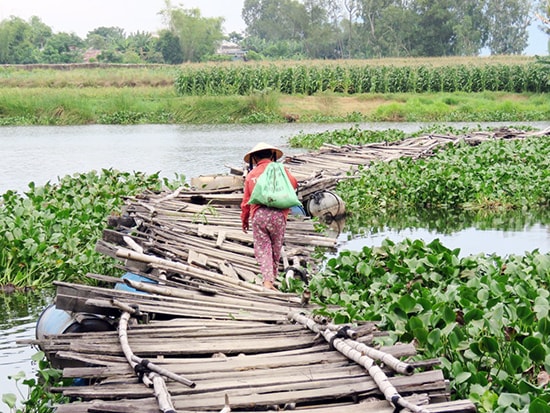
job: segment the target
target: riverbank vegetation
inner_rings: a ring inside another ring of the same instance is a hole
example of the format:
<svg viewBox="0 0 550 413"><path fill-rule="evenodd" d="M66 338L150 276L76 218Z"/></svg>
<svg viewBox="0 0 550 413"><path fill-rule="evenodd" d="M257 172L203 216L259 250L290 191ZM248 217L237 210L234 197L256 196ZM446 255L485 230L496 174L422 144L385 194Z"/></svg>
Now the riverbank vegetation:
<svg viewBox="0 0 550 413"><path fill-rule="evenodd" d="M76 68L71 66L65 70L40 68L0 67L0 126L15 125L170 124L276 123L289 122L379 122L383 121L434 122L540 121L550 118L550 105L545 92L550 89L549 67L535 58L517 57L414 59L388 59L348 62L281 62L274 64L227 63L214 66L207 64L175 66L153 66Z"/></svg>

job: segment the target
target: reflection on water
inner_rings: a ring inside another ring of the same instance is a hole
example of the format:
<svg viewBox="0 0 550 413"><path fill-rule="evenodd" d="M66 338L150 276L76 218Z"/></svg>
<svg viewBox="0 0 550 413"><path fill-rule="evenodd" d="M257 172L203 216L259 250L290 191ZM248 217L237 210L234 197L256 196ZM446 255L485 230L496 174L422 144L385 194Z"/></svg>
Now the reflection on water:
<svg viewBox="0 0 550 413"><path fill-rule="evenodd" d="M41 290L9 294L0 293L0 306L3 310L0 314L0 395L7 393L15 393L20 400L19 390L23 392L23 396L27 396L27 386L20 383L18 391L14 380L9 380L8 376L14 375L22 371L26 373L27 377L32 377L34 374L30 359L38 350L26 345L16 343L21 340L34 339L36 321L42 311L53 300L53 291ZM5 405L0 405L4 412Z"/></svg>
<svg viewBox="0 0 550 413"><path fill-rule="evenodd" d="M503 257L509 255L520 255L537 250L542 253L550 253L550 210L546 209L527 211L509 211L498 213L439 210L405 210L373 216L364 215L347 219L345 229L339 236L339 250L359 250L365 246L379 246L385 238L397 242L407 239L420 239L427 243L437 239L448 249L460 249L460 256L483 254L495 254Z"/></svg>
<svg viewBox="0 0 550 413"><path fill-rule="evenodd" d="M0 127L0 195L11 189L23 193L31 180L39 187L49 181L53 183L63 176L110 168L128 172L138 171L150 174L159 172L162 177L173 179L176 173L190 178L202 175L228 172L227 165L242 167L242 155L261 140L280 147L287 153L300 153L304 151L287 148L288 138L301 132L312 133L356 127L375 130L400 129L407 133L414 133L429 125L421 123L382 123L344 124L304 124L294 123L267 125L136 125L126 126L104 125L64 126ZM448 123L455 128L473 127L505 126L505 123ZM541 129L550 126L549 122L531 122L526 125Z"/></svg>
<svg viewBox="0 0 550 413"><path fill-rule="evenodd" d="M443 234L423 228L411 228L400 230L388 228L384 230L369 234L364 234L360 237L355 237L348 233L341 234L339 238L339 251L346 250L359 251L364 247L380 246L384 239L389 239L396 243L408 239L420 239L427 243L437 239L446 247L452 250L460 249L459 256L463 257L468 255L493 254L503 257L511 255L520 255L537 250L541 253L550 253L550 226L537 224L520 230L492 230L488 229L468 228L449 234Z"/></svg>

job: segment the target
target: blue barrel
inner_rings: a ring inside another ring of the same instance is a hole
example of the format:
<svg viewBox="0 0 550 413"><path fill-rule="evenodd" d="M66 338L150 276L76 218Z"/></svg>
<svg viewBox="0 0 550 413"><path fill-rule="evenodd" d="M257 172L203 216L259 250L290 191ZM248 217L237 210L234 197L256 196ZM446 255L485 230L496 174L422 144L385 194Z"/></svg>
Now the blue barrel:
<svg viewBox="0 0 550 413"><path fill-rule="evenodd" d="M45 309L39 317L36 327L36 338L40 340L44 339L46 335L58 335L68 333L111 331L116 329L106 318L92 314L81 314L78 322L70 312L57 308L54 303L45 308Z"/></svg>
<svg viewBox="0 0 550 413"><path fill-rule="evenodd" d="M133 281L144 282L153 284L157 284L157 282L146 277L134 273L126 272L121 278L122 280L127 279ZM133 288L123 282L115 284L115 290L125 291L143 294L147 294L146 292L140 291Z"/></svg>
<svg viewBox="0 0 550 413"><path fill-rule="evenodd" d="M305 216L307 215L305 210L303 206L301 205L297 205L299 206L294 206L290 208L290 213L293 215L301 216Z"/></svg>
<svg viewBox="0 0 550 413"><path fill-rule="evenodd" d="M62 334L73 325L76 321L69 312L55 308L55 303L47 306L40 316L37 322L36 331L36 339L43 339L47 335Z"/></svg>

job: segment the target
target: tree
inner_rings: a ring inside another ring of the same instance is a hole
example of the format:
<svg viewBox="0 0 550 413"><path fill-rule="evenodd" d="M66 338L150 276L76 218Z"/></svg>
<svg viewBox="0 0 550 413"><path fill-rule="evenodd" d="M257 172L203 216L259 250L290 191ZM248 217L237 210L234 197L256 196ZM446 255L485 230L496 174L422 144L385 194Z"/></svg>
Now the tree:
<svg viewBox="0 0 550 413"><path fill-rule="evenodd" d="M162 54L165 63L170 64L181 64L183 61L183 53L180 45L180 41L178 37L174 35L173 31L167 30L162 30L159 34L159 38L156 44L156 50Z"/></svg>
<svg viewBox="0 0 550 413"><path fill-rule="evenodd" d="M170 2L167 0L167 9L163 12L167 17L169 21L169 29L175 38L179 40L183 61L192 62L198 62L202 60L207 56L214 54L219 44L224 39L222 28L223 18L205 18L201 16L199 9L192 9L174 8L170 6Z"/></svg>
<svg viewBox="0 0 550 413"><path fill-rule="evenodd" d="M312 58L336 58L341 57L340 33L337 27L329 19L328 13L331 9L331 0L272 0L245 0L242 12L243 19L247 24L245 44L249 50L253 50L265 56L280 58L290 57L276 54L289 50L294 57L300 56Z"/></svg>
<svg viewBox="0 0 550 413"><path fill-rule="evenodd" d="M243 34L235 31L231 32L227 35L227 40L231 42L239 44L244 38Z"/></svg>
<svg viewBox="0 0 550 413"><path fill-rule="evenodd" d="M489 23L489 34L487 46L492 54L521 54L528 44L528 33L527 28L529 27L531 20L530 16L531 6L530 2L523 0L488 0L486 13Z"/></svg>
<svg viewBox="0 0 550 413"><path fill-rule="evenodd" d="M12 16L10 19L0 22L0 64L28 64L37 63L39 52L37 48L32 42L32 26L20 18Z"/></svg>
<svg viewBox="0 0 550 413"><path fill-rule="evenodd" d="M353 55L362 55L366 57L409 56L414 54L414 49L419 40L415 36L416 29L419 25L420 17L413 9L412 1L404 2L400 0L361 0L360 17L356 25L356 44Z"/></svg>
<svg viewBox="0 0 550 413"><path fill-rule="evenodd" d="M344 5L347 21L347 30L348 52L348 57L352 57L351 51L353 47L354 35L353 36L354 26L354 21L359 17L361 13L360 8L360 2L357 0L343 0L343 7Z"/></svg>
<svg viewBox="0 0 550 413"><path fill-rule="evenodd" d="M104 52L109 51L110 54L114 55L118 53L122 53L126 51L126 36L123 28L115 27L106 27L102 26L94 29L88 33L85 41L88 46L94 49L101 50Z"/></svg>
<svg viewBox="0 0 550 413"><path fill-rule="evenodd" d="M539 29L548 35L550 35L550 0L540 0L536 6L537 11L536 16L540 22ZM550 51L550 37L547 41L547 51Z"/></svg>
<svg viewBox="0 0 550 413"><path fill-rule="evenodd" d="M243 19L247 25L246 31L249 36L256 37L272 42L283 41L303 41L308 23L308 13L304 5L296 0L245 0L242 12Z"/></svg>
<svg viewBox="0 0 550 413"><path fill-rule="evenodd" d="M127 51L131 51L133 53L138 56L140 61L150 61L154 54L155 50L155 41L150 33L137 31L137 32L132 34L126 39L127 47Z"/></svg>
<svg viewBox="0 0 550 413"><path fill-rule="evenodd" d="M50 37L46 43L44 49L41 54L41 63L76 63L82 61L82 49L84 42L77 35L60 32L62 33L57 33Z"/></svg>
<svg viewBox="0 0 550 413"><path fill-rule="evenodd" d="M41 19L36 16L32 16L29 20L30 30L30 41L36 48L40 50L44 48L47 41L53 34L52 29L41 21Z"/></svg>
<svg viewBox="0 0 550 413"><path fill-rule="evenodd" d="M457 2L458 7L453 29L456 35L455 48L455 54L465 56L478 55L488 38L488 21L484 13L485 1L473 0L464 0L461 2Z"/></svg>
<svg viewBox="0 0 550 413"><path fill-rule="evenodd" d="M361 0L360 9L360 16L361 24L358 29L358 33L366 50L365 51L366 57L379 57L388 52L382 48L382 40L383 30L387 25L388 21L384 17L385 12L387 12L388 8L393 5L394 1L392 0Z"/></svg>
<svg viewBox="0 0 550 413"><path fill-rule="evenodd" d="M455 21L457 14L457 9L455 8L456 0L416 0L413 4L412 11L417 15L416 24L414 28L413 36L414 42L411 46L411 53L415 56L445 56L454 54L454 49L456 36L454 31Z"/></svg>

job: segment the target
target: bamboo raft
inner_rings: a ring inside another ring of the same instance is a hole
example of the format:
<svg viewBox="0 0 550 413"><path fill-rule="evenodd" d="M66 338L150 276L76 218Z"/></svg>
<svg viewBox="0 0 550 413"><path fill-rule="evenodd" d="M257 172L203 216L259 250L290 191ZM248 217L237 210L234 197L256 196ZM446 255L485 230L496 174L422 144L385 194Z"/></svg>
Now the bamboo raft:
<svg viewBox="0 0 550 413"><path fill-rule="evenodd" d="M318 413L355 412L476 412L476 406L468 400L451 400L448 380L438 367L439 360L416 360L414 344L408 343L379 348L374 340L387 335L371 323L359 323L342 326L316 315L306 290L302 296L263 289L260 282L258 266L254 258L252 236L241 231L239 217L242 188L229 187L216 189L186 188L158 193L149 192L127 199L124 214L110 217L102 238L95 244L98 251L117 260L121 269L144 278L147 282L96 274L87 275L101 282L101 288L57 281L56 307L75 315L76 320L92 315L106 321L113 328L99 332L53 334L27 342L41 348L55 367L63 369L63 378L75 379L74 385L51 389L70 397L70 402L57 406L56 413L105 412L238 412L296 410ZM285 163L299 180L301 197L313 194L321 187L332 187L341 179L346 179L361 165L402 156L429 157L436 147L467 138L473 144L482 140L509 137L503 131L462 137L426 136L391 144L336 147L327 145L317 152L288 157ZM313 218L301 216L289 216L281 269L287 276L307 278L307 274L317 271L316 251L336 248L336 238L316 232Z"/></svg>

